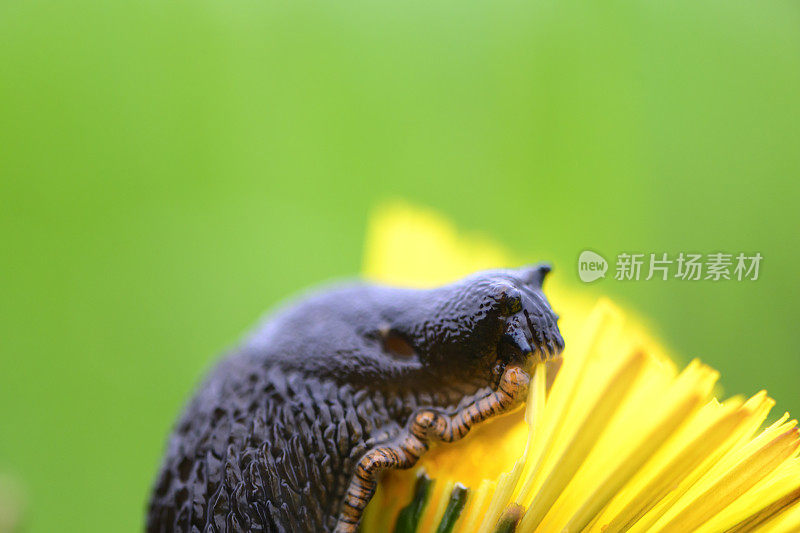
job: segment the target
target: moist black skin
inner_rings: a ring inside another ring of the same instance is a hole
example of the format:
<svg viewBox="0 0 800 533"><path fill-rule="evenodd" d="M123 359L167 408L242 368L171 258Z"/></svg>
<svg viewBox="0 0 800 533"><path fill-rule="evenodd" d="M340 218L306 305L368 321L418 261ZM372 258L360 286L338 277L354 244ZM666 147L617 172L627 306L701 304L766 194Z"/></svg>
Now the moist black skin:
<svg viewBox="0 0 800 533"><path fill-rule="evenodd" d="M541 265L519 269L483 271L443 287L426 290L389 287L362 283L330 288L307 295L271 315L244 344L214 367L174 427L149 505L146 526L147 533L226 531L303 532L332 531L355 466L366 451L400 436L412 414L425 407L454 412L496 386L506 364L529 365L536 358L544 360L561 352L564 343L557 326L557 319L540 288L550 267Z"/></svg>

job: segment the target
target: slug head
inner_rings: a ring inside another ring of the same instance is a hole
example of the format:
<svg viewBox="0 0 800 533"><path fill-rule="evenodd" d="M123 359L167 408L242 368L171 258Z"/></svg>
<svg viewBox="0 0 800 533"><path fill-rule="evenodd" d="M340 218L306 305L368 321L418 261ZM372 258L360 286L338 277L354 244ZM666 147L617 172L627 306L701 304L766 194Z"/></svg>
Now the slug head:
<svg viewBox="0 0 800 533"><path fill-rule="evenodd" d="M542 291L542 284L551 267L545 264L514 269L495 270L480 272L442 289L437 301L436 319L427 322L419 333L417 347L423 363L429 370L443 377L450 376L460 379L496 383L506 366L513 364L527 369L536 361L546 361L557 356L563 350L564 342L557 325L558 319Z"/></svg>

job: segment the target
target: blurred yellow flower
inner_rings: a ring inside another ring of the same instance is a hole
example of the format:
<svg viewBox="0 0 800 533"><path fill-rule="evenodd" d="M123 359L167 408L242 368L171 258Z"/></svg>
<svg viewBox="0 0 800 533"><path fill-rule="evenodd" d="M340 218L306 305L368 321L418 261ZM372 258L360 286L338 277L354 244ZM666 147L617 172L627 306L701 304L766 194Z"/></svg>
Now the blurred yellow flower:
<svg viewBox="0 0 800 533"><path fill-rule="evenodd" d="M361 524L363 532L494 532L498 531L699 532L800 531L800 434L788 414L761 430L774 402L763 391L746 400L737 396L721 402L713 397L718 372L694 360L681 371L641 326L606 299L592 305L559 286L557 274L545 289L561 319L560 326L567 344L562 367L550 388L545 366L536 367L526 409L487 423L458 443L434 447L413 470L386 472ZM479 269L519 264L500 247L479 236L459 236L451 226L434 213L399 204L382 207L373 217L368 231L364 275L380 281L420 286L442 284Z"/></svg>
<svg viewBox="0 0 800 533"><path fill-rule="evenodd" d="M5 474L0 474L0 533L9 533L13 531L17 531L22 521L25 500L22 488L15 479Z"/></svg>

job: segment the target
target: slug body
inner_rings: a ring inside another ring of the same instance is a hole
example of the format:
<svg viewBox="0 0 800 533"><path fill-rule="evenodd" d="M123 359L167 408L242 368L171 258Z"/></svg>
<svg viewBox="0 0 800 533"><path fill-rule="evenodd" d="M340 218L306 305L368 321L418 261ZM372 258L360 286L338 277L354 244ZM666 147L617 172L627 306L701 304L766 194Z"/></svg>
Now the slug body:
<svg viewBox="0 0 800 533"><path fill-rule="evenodd" d="M151 497L146 526L149 533L164 532L249 531L280 532L355 531L362 512L373 493L379 472L387 468L410 468L433 440L450 441L463 437L472 425L519 406L525 395L530 364L557 355L564 348L556 318L541 290L547 265L510 270L483 271L446 286L424 290L357 284L315 292L274 313L245 343L217 365L199 389L175 427Z"/></svg>

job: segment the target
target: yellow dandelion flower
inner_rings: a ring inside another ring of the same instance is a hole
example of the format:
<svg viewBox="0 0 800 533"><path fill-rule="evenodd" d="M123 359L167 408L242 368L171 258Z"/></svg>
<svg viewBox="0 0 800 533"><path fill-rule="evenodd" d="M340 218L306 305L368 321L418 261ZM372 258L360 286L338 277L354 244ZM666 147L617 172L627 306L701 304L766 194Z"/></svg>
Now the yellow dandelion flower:
<svg viewBox="0 0 800 533"><path fill-rule="evenodd" d="M787 414L764 429L763 425L774 403L763 391L748 399L736 396L723 401L713 398L718 372L695 360L681 370L644 328L607 300L591 304L551 283L547 293L561 317L560 327L567 344L559 371L552 365L535 367L526 408L480 426L460 442L433 447L411 471L386 471L361 523L363 532L570 532L781 532L800 531L800 433ZM382 208L373 218L368 235L364 271L367 276L382 281L421 286L441 284L476 270L519 263L500 247L479 236L462 237L436 214L398 204Z"/></svg>

